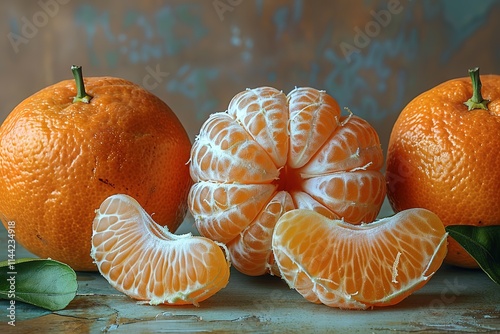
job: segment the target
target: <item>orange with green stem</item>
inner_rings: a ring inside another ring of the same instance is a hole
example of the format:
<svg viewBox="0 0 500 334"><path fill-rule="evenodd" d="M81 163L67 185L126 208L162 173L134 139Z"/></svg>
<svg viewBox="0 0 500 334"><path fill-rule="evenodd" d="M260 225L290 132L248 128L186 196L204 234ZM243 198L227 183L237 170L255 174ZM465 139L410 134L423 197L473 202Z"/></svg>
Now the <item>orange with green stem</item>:
<svg viewBox="0 0 500 334"><path fill-rule="evenodd" d="M173 233L183 220L187 209L186 199L191 183L187 163L191 146L187 133L173 111L160 99L137 85L123 79L110 77L83 77L79 66L72 66L74 80L66 80L45 88L24 100L12 111L0 128L0 218L5 226L10 221L15 221L17 241L35 255L52 258L68 264L76 270L97 270L90 256L90 239L95 211L104 199L115 193L123 193L134 197L159 224L167 225Z"/></svg>
<svg viewBox="0 0 500 334"><path fill-rule="evenodd" d="M445 82L416 97L403 110L394 125L389 142L387 156L386 173L388 196L390 203L396 212L417 207L426 208L436 213L446 225L472 225L479 226L498 225L500 221L500 193L498 189L500 185L500 156L497 151L500 146L500 75L479 75L479 68L469 70L470 77L460 78ZM478 267L476 261L454 240L450 238L446 262L463 267Z"/></svg>

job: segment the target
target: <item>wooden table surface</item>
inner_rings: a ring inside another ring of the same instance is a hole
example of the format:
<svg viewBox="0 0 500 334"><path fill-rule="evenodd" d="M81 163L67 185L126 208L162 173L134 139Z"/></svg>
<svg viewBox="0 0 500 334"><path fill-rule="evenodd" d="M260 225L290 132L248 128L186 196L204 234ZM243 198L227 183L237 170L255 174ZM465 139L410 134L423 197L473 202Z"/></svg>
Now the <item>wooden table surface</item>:
<svg viewBox="0 0 500 334"><path fill-rule="evenodd" d="M341 333L448 332L491 332L500 333L500 288L480 270L469 270L443 265L426 286L395 306L362 311L342 310L308 302L294 290L290 290L284 281L277 277L269 276L253 277L245 276L232 268L229 284L214 296L201 303L199 307L189 306L153 306L140 304L115 290L97 273L78 272L78 294L65 310L51 312L26 304L16 303L16 327L7 325L6 309L9 301L0 301L1 314L0 333L96 333L101 332L124 333L149 333L246 332L269 333L281 332L292 333ZM5 228L0 228L1 247L7 249L7 234ZM32 256L19 246L16 254L18 258ZM0 260L6 259L7 252L3 251Z"/></svg>

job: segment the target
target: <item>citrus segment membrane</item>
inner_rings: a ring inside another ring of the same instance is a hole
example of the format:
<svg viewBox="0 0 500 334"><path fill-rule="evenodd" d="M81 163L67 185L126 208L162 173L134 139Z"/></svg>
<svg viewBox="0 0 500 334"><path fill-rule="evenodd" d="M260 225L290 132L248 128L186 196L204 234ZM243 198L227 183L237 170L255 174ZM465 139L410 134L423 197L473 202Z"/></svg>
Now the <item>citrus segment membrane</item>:
<svg viewBox="0 0 500 334"><path fill-rule="evenodd" d="M227 111L229 115L239 122L255 141L264 149L274 162L276 167L281 167L286 163L288 148L288 114L286 97L283 92L271 87L261 87L253 89L248 89L234 96L230 103Z"/></svg>
<svg viewBox="0 0 500 334"><path fill-rule="evenodd" d="M332 220L314 211L300 209L290 211L283 215L276 224L272 239L274 259L282 277L290 287L295 289L309 301L335 307L353 309L364 309L376 306L384 306L396 304L427 283L441 265L447 251L446 233L440 219L433 213L424 209L410 209L369 224L353 225L340 220Z"/></svg>
<svg viewBox="0 0 500 334"><path fill-rule="evenodd" d="M295 208L291 197L289 193L284 191L280 191L269 201L252 223L248 225L245 229L227 244L229 250L232 255L232 265L242 273L253 276L262 275L268 272L275 275L279 275L279 272L273 264L273 256L271 248L271 240L274 227L279 218L286 212Z"/></svg>
<svg viewBox="0 0 500 334"><path fill-rule="evenodd" d="M244 229L253 222L261 210L265 207L267 202L272 198L276 189L276 185L270 184L242 185L243 184L220 184L209 182L198 182L193 186L188 198L190 202L198 231L204 236L220 242L226 243L233 239Z"/></svg>
<svg viewBox="0 0 500 334"><path fill-rule="evenodd" d="M341 125L330 137L321 148L300 171L304 178L336 172L359 170L379 170L383 164L383 158L377 133L373 127L365 120L351 114L340 118Z"/></svg>
<svg viewBox="0 0 500 334"><path fill-rule="evenodd" d="M339 216L343 217L351 223L356 224L363 222L371 222L377 215L380 209L380 204L384 200L386 183L384 176L378 171L370 171L342 172L338 172L307 179L303 182L303 190L323 205L331 210Z"/></svg>
<svg viewBox="0 0 500 334"><path fill-rule="evenodd" d="M156 224L136 200L127 195L117 194L106 198L97 211L93 224L92 245L91 255L100 272L114 288L135 299L147 302L152 305L163 304L172 304L176 305L189 304L197 305L226 286L229 278L229 262L221 246L208 238L191 236L191 234L177 235L170 233L167 228Z"/></svg>
<svg viewBox="0 0 500 334"><path fill-rule="evenodd" d="M289 108L290 121L289 126L290 144L288 165L293 168L299 168L305 165L319 149L336 129L339 124L340 114L340 109L337 102L329 95L324 91L304 87L293 89L287 96Z"/></svg>
<svg viewBox="0 0 500 334"><path fill-rule="evenodd" d="M335 213L325 206L317 201L312 196L307 193L303 191L289 191L292 198L296 208L306 209L313 210L320 213L325 216L332 219L340 219L340 216Z"/></svg>
<svg viewBox="0 0 500 334"><path fill-rule="evenodd" d="M202 127L191 149L190 168L191 176L194 181L215 181L225 183L230 182L247 183L262 183L272 181L278 178L279 172L270 156L250 135L241 125L227 113L221 112L211 115Z"/></svg>

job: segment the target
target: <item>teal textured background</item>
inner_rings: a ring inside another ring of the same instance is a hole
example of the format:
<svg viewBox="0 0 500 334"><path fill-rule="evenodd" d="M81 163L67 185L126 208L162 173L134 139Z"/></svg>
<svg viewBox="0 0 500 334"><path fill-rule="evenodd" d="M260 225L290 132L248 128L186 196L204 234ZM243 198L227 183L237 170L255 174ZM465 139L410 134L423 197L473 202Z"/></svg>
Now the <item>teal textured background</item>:
<svg viewBox="0 0 500 334"><path fill-rule="evenodd" d="M453 0L326 1L285 0L135 1L22 0L0 2L0 45L2 49L0 56L0 122L22 100L43 87L71 77L70 66L74 64L82 65L86 76L119 76L143 85L169 104L181 120L192 139L210 113L225 110L232 96L247 88L269 85L287 92L297 86L310 86L325 90L338 100L339 104L371 122L379 134L385 151L392 125L403 107L418 94L446 80L467 75L467 68L481 66L481 73L500 73L499 21L500 1Z"/></svg>

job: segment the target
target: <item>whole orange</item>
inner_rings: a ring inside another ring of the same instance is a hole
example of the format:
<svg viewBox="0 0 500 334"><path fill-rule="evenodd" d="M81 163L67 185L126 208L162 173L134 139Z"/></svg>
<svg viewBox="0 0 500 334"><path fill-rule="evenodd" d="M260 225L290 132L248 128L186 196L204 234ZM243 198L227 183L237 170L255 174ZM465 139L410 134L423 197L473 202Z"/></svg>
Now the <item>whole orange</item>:
<svg viewBox="0 0 500 334"><path fill-rule="evenodd" d="M0 128L0 218L5 226L12 220L15 225L15 239L33 254L44 258L49 257L66 263L76 270L97 270L90 255L91 247L92 222L102 201L112 194L123 193L135 198L159 224L168 226L171 231L175 231L185 216L187 209L186 199L191 183L188 165L191 143L184 128L170 107L153 94L126 80L110 77L89 77L84 80L86 93L91 96L90 101L72 100L77 94L76 80L66 80L45 88L24 100L9 115ZM74 71L77 84L81 82L81 72Z"/></svg>
<svg viewBox="0 0 500 334"><path fill-rule="evenodd" d="M400 114L394 126L390 137L387 155L386 178L388 185L387 193L390 202L395 212L410 208L421 207L432 211L438 215L445 225L456 225L460 224L482 226L500 224L500 155L498 151L500 144L500 75L483 75L480 79L478 69L470 70L471 78L459 78L445 82L423 93L411 101ZM458 266L474 268L478 266L474 259L454 240L449 238L448 254L445 261ZM477 103L469 108L465 104L470 99Z"/></svg>

